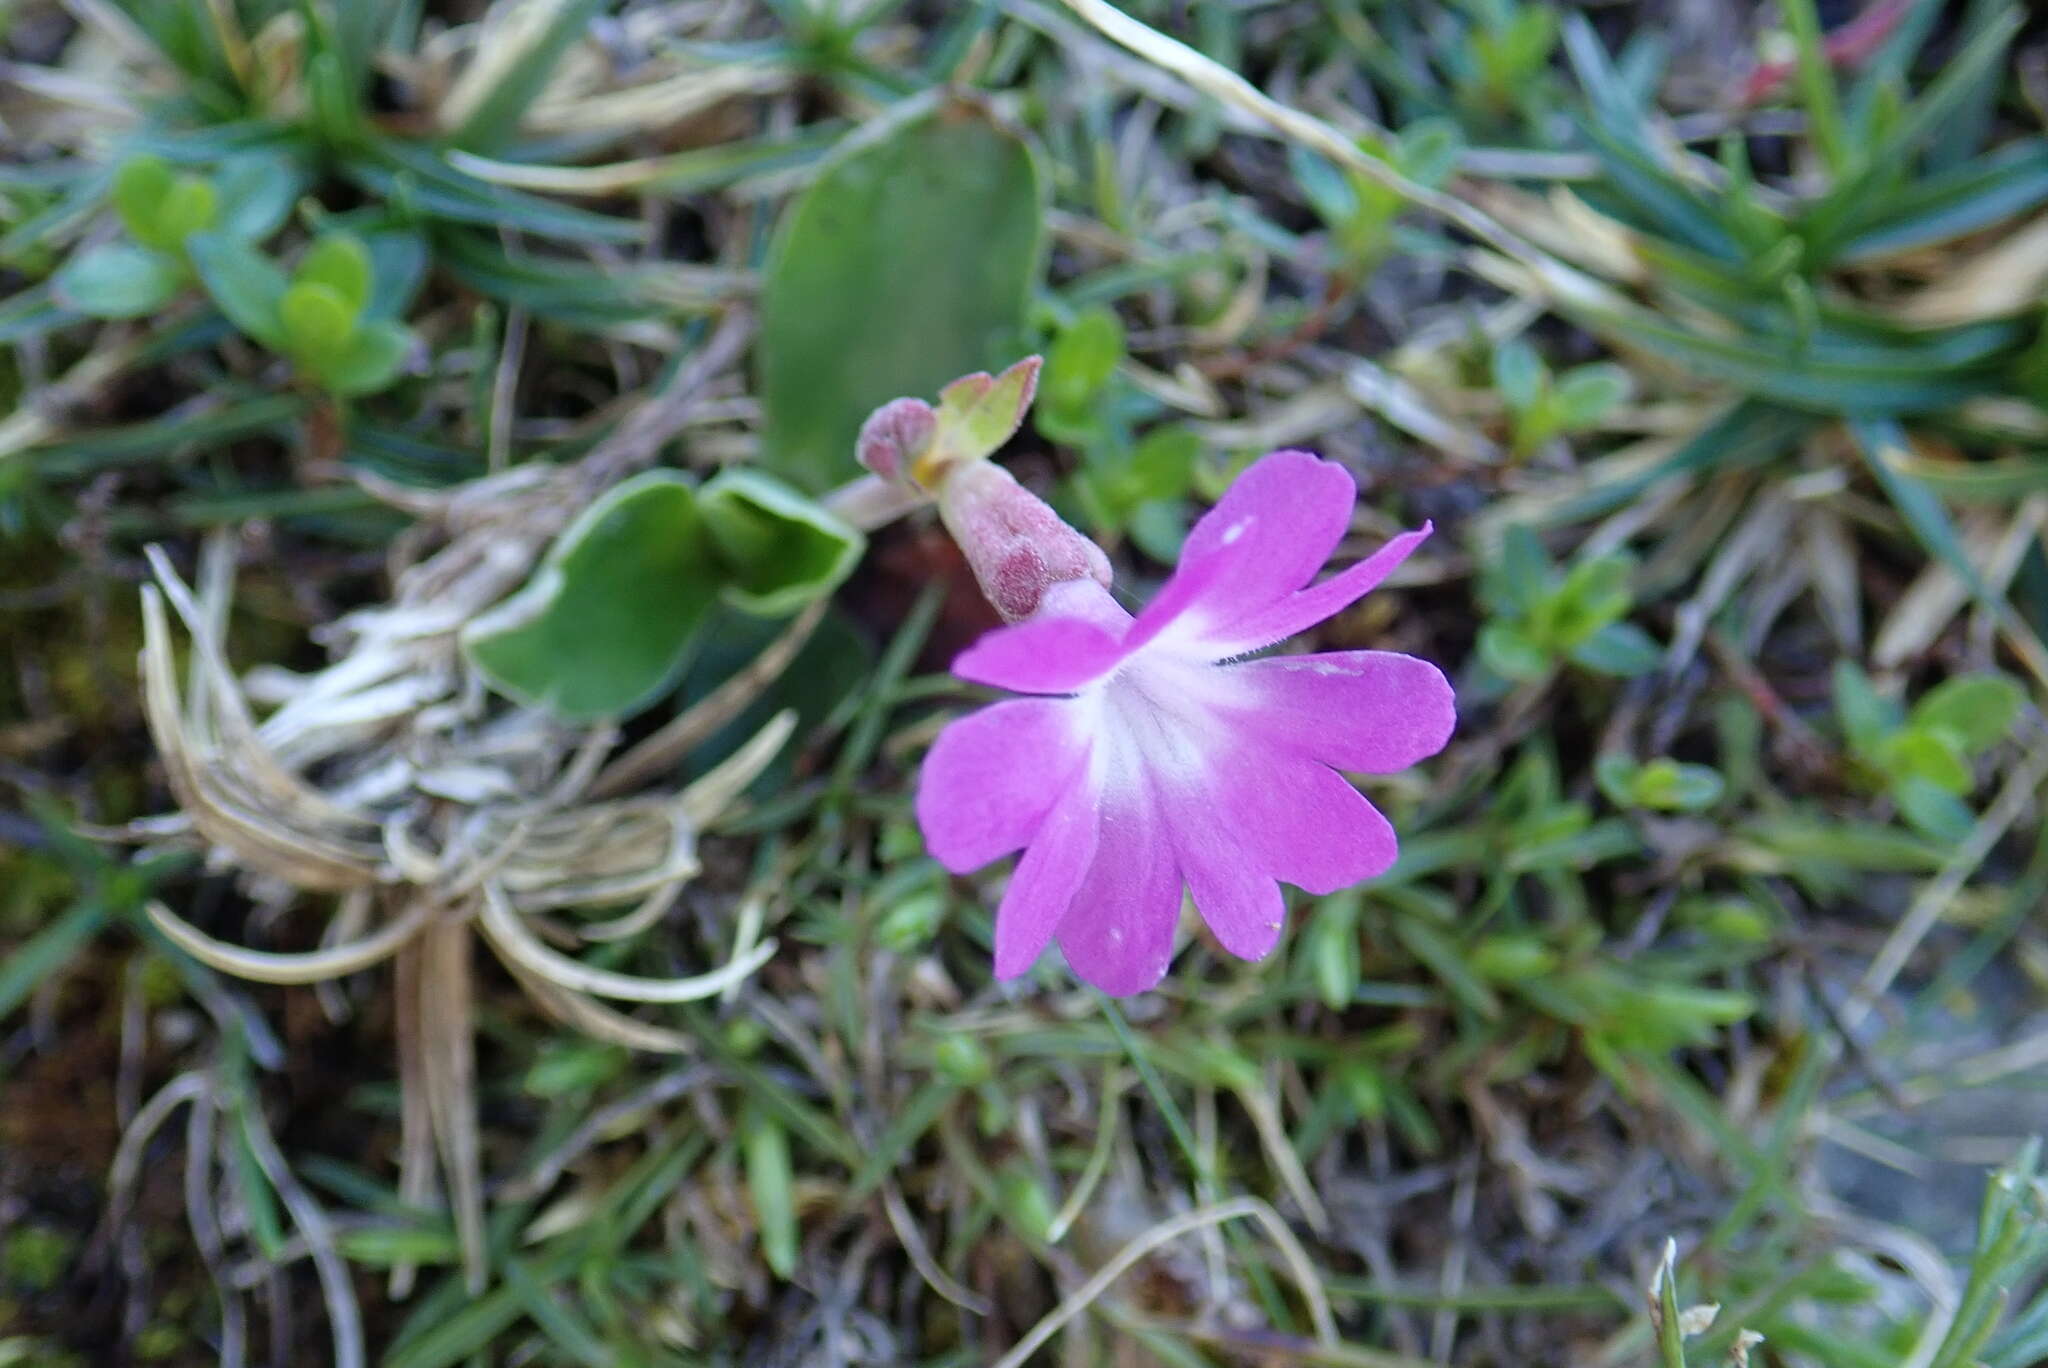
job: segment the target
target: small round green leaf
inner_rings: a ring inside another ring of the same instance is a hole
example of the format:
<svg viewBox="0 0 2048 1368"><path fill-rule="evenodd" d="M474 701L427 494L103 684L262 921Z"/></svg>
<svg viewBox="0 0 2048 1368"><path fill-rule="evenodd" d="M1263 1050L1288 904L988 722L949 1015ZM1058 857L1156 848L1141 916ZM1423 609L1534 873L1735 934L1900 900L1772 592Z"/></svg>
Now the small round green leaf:
<svg viewBox="0 0 2048 1368"><path fill-rule="evenodd" d="M1512 623L1496 621L1485 624L1479 633L1477 645L1481 661L1490 670L1504 679L1519 682L1542 678L1552 666L1551 655Z"/></svg>
<svg viewBox="0 0 2048 1368"><path fill-rule="evenodd" d="M1125 356L1125 331L1117 315L1104 305L1086 309L1060 330L1048 350L1039 390L1040 415L1052 410L1071 420L1087 414Z"/></svg>
<svg viewBox="0 0 2048 1368"><path fill-rule="evenodd" d="M131 236L138 241L146 241L158 217L159 205L176 177L176 173L163 158L149 153L125 159L115 171L112 189L112 201L118 216Z"/></svg>
<svg viewBox="0 0 2048 1368"><path fill-rule="evenodd" d="M1559 379L1552 396L1552 414L1559 428L1566 431L1578 431L1593 427L1608 417L1627 397L1631 389L1629 374L1620 367L1605 363L1596 363L1574 368Z"/></svg>
<svg viewBox="0 0 2048 1368"><path fill-rule="evenodd" d="M295 358L316 371L325 363L340 356L347 347L354 330L354 312L344 298L333 288L317 282L300 281L289 286L280 302L279 313L286 350Z"/></svg>
<svg viewBox="0 0 2048 1368"><path fill-rule="evenodd" d="M315 377L328 389L337 395L350 396L371 393L385 388L395 379L414 345L414 333L399 324L386 321L369 323L357 326L342 350L311 366Z"/></svg>
<svg viewBox="0 0 2048 1368"><path fill-rule="evenodd" d="M652 471L624 482L593 503L565 530L526 587L468 626L461 638L468 659L500 693L575 721L630 715L667 689L681 673L692 641L725 580L711 560L694 490L675 471Z"/></svg>
<svg viewBox="0 0 2048 1368"><path fill-rule="evenodd" d="M218 198L214 186L203 177L186 173L175 178L159 201L156 215L147 226L147 231L134 233L138 241L165 251L176 251L191 234L212 228L218 213Z"/></svg>
<svg viewBox="0 0 2048 1368"><path fill-rule="evenodd" d="M107 319L141 317L156 311L171 299L188 278L181 263L169 255L129 244L115 243L92 248L73 256L55 276L54 284L57 301L88 316Z"/></svg>
<svg viewBox="0 0 2048 1368"><path fill-rule="evenodd" d="M214 179L221 206L217 224L221 232L251 242L265 240L282 225L309 182L303 166L294 158L271 150L241 153L221 161Z"/></svg>
<svg viewBox="0 0 2048 1368"><path fill-rule="evenodd" d="M365 244L351 233L331 232L324 235L309 248L301 259L293 275L294 285L313 283L328 287L348 306L351 318L360 313L370 297L372 275L371 258Z"/></svg>
<svg viewBox="0 0 2048 1368"><path fill-rule="evenodd" d="M277 266L248 243L216 230L191 236L184 247L204 286L224 315L243 333L274 351L286 351L279 308L288 283Z"/></svg>
<svg viewBox="0 0 2048 1368"><path fill-rule="evenodd" d="M1912 725L1941 728L1954 734L1967 754L1982 751L2003 739L2016 721L2025 698L2024 690L2013 680L1998 674L1978 674L1945 680L1923 696L1911 711Z"/></svg>
<svg viewBox="0 0 2048 1368"><path fill-rule="evenodd" d="M1495 388L1511 412L1522 413L1533 408L1541 396L1547 380L1546 369L1535 351L1527 342L1517 338L1504 343L1495 350L1492 360L1492 377Z"/></svg>

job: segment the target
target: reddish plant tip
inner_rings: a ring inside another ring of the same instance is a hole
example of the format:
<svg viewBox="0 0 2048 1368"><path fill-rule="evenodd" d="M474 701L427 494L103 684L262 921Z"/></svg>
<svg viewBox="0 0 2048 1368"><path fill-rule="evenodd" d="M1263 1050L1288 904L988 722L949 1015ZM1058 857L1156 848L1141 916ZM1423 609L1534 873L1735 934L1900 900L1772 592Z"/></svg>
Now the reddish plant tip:
<svg viewBox="0 0 2048 1368"><path fill-rule="evenodd" d="M938 428L938 416L932 406L921 399L906 397L893 400L874 411L864 423L857 438L857 460L875 475L894 480L907 479L912 466L930 446Z"/></svg>

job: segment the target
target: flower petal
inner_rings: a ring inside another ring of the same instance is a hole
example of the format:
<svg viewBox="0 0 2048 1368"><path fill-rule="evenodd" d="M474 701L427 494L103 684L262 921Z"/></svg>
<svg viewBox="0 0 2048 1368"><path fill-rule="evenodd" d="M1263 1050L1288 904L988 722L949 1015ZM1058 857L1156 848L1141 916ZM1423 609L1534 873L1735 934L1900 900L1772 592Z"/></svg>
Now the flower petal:
<svg viewBox="0 0 2048 1368"><path fill-rule="evenodd" d="M1241 473L1221 499L1190 531L1175 573L1138 618L1127 643L1135 648L1171 627L1203 640L1235 638L1240 623L1271 611L1316 575L1346 530L1356 497L1356 484L1345 468L1302 451L1286 450L1268 454Z"/></svg>
<svg viewBox="0 0 2048 1368"><path fill-rule="evenodd" d="M1029 843L1087 758L1089 741L1077 724L1077 705L1062 699L1024 699L999 703L948 724L931 746L922 767L916 800L917 817L930 853L955 874L968 872Z"/></svg>
<svg viewBox="0 0 2048 1368"><path fill-rule="evenodd" d="M1433 663L1393 652L1359 651L1338 653L1268 657L1222 668L1246 687L1239 726L1337 769L1380 774L1398 772L1443 749L1456 723L1455 700L1450 683Z"/></svg>
<svg viewBox="0 0 2048 1368"><path fill-rule="evenodd" d="M1393 537L1371 556L1338 574L1275 605L1270 611L1238 621L1233 627L1227 654L1239 654L1272 645L1334 616L1381 583L1396 568L1431 534L1434 524L1426 522L1421 528Z"/></svg>
<svg viewBox="0 0 2048 1368"><path fill-rule="evenodd" d="M1276 946L1285 918L1286 907L1277 883L1240 848L1226 842L1178 840L1183 873L1197 910L1220 944L1231 954L1250 961L1264 958Z"/></svg>
<svg viewBox="0 0 2048 1368"><path fill-rule="evenodd" d="M1320 896L1385 873L1398 855L1397 837L1387 819L1346 780L1325 765L1281 752L1247 750L1232 782L1218 787L1215 800L1218 821L1237 843L1245 859L1266 874Z"/></svg>
<svg viewBox="0 0 2048 1368"><path fill-rule="evenodd" d="M1119 639L1096 624L1075 618L1042 615L986 633L952 661L952 673L963 679L1024 693L1067 694L1109 672L1125 653Z"/></svg>
<svg viewBox="0 0 2048 1368"><path fill-rule="evenodd" d="M1095 856L1099 819L1094 796L1084 778L1077 781L1044 820L1012 876L995 918L994 972L999 979L1011 979L1029 970L1050 942L1073 904Z"/></svg>
<svg viewBox="0 0 2048 1368"><path fill-rule="evenodd" d="M1093 862L1056 935L1074 973L1112 996L1125 996L1155 987L1169 965L1182 902L1182 879L1156 801L1142 785L1117 807L1105 811L1099 825Z"/></svg>

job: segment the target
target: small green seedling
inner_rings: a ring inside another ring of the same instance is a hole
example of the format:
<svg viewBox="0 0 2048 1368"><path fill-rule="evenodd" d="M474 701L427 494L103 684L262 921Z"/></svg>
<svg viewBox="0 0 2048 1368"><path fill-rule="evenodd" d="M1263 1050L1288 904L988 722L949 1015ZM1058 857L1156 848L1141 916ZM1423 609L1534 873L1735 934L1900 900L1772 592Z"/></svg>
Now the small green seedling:
<svg viewBox="0 0 2048 1368"><path fill-rule="evenodd" d="M1329 230L1333 272L1344 281L1358 281L1371 273L1394 251L1394 224L1407 206L1402 195L1352 168L1339 168L1313 153L1297 148L1290 152L1290 167L1308 202ZM1364 139L1359 149L1385 163L1409 181L1434 189L1448 180L1463 150L1463 140L1456 125L1444 119L1422 119L1388 141Z"/></svg>
<svg viewBox="0 0 2048 1368"><path fill-rule="evenodd" d="M1626 677L1647 673L1658 665L1662 651L1644 631L1625 620L1634 600L1629 581L1634 566L1630 557L1618 554L1586 558L1561 574L1530 530L1519 526L1509 528L1501 554L1484 568L1481 596L1492 616L1478 634L1479 656L1487 668L1506 680L1524 682L1545 678L1567 660L1596 673Z"/></svg>
<svg viewBox="0 0 2048 1368"><path fill-rule="evenodd" d="M1465 61L1453 75L1458 105L1482 118L1497 119L1522 109L1537 109L1544 106L1550 58L1560 34L1557 13L1547 5L1504 0L1484 0L1478 7Z"/></svg>
<svg viewBox="0 0 2048 1368"><path fill-rule="evenodd" d="M225 315L247 336L290 360L301 374L335 395L355 397L390 386L414 347L414 333L394 319L380 316L371 307L375 286L371 256L361 239L347 232L326 232L310 246L289 277L248 242L215 231L192 235L187 248L206 287Z"/></svg>
<svg viewBox="0 0 2048 1368"><path fill-rule="evenodd" d="M1973 762L2010 732L2025 699L2021 686L2003 675L1989 673L1955 677L1933 687L1908 712L1896 701L1882 697L1859 667L1847 660L1836 662L1833 680L1837 716L1852 757L1866 783L1889 794L1908 823L1936 840L1951 842L1967 836L1976 819L1963 800L1976 787Z"/></svg>
<svg viewBox="0 0 2048 1368"><path fill-rule="evenodd" d="M1524 457L1560 435L1593 429L1606 419L1631 393L1628 372L1610 362L1581 365L1555 377L1527 341L1517 338L1503 344L1492 354L1492 380L1508 414L1511 450Z"/></svg>
<svg viewBox="0 0 2048 1368"><path fill-rule="evenodd" d="M1618 807L1664 812L1701 812L1720 802L1727 786L1719 772L1710 766L1686 763L1659 757L1643 763L1617 751L1601 755L1596 761L1595 778L1603 794Z"/></svg>
<svg viewBox="0 0 2048 1368"><path fill-rule="evenodd" d="M57 271L53 285L59 301L86 316L109 319L145 317L161 309L195 280L186 245L195 234L216 230L246 241L268 236L283 221L301 184L295 168L284 159L262 153L224 161L214 176L178 169L160 157L142 154L125 159L115 171L109 200L129 240L99 244L76 253Z"/></svg>

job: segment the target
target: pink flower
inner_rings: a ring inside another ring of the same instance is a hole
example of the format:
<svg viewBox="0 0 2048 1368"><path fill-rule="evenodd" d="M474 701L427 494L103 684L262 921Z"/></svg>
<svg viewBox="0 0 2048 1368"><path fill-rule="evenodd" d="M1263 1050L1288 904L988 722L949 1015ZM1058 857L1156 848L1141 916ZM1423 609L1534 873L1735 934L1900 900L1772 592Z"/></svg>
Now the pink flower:
<svg viewBox="0 0 2048 1368"><path fill-rule="evenodd" d="M1453 690L1435 665L1406 655L1372 651L1247 658L1338 613L1383 580L1429 533L1428 527L1396 537L1363 562L1310 587L1348 527L1356 486L1344 469L1300 451L1280 451L1253 464L1190 533L1177 571L1135 619L1089 576L1052 584L1032 617L988 633L953 663L959 677L1033 696L998 703L948 725L925 759L916 810L931 853L957 874L1023 849L996 917L995 972L1004 979L1023 973L1056 937L1075 973L1119 996L1154 987L1170 961L1185 888L1218 941L1236 956L1258 960L1275 946L1285 913L1279 879L1323 895L1386 871L1398 852L1392 826L1337 770L1388 774L1438 752L1455 725Z"/></svg>

